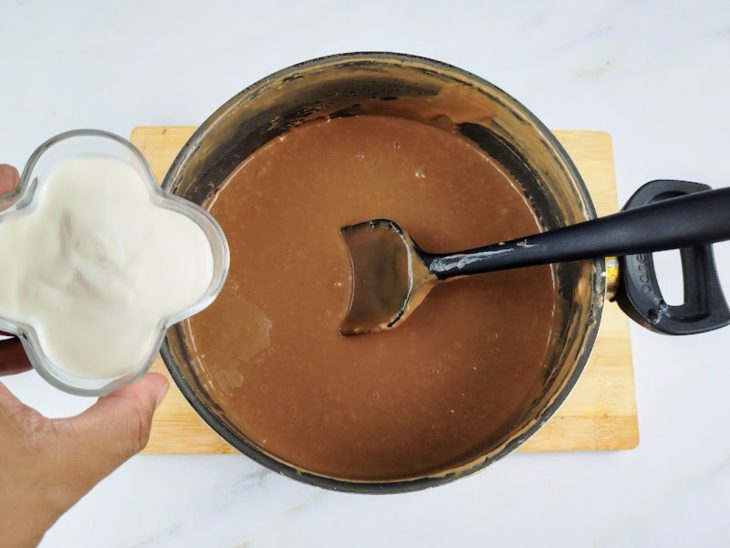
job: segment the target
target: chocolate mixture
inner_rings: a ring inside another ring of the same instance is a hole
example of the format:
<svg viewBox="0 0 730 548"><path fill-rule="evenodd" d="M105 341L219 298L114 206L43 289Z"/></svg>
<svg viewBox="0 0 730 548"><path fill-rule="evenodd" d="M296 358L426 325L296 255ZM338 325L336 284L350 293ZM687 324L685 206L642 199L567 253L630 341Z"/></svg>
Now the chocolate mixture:
<svg viewBox="0 0 730 548"><path fill-rule="evenodd" d="M310 123L290 131L255 152L230 177L210 207L227 235L231 250L231 272L219 300L190 321L201 381L225 412L228 421L263 450L302 469L324 475L353 480L391 480L433 473L463 464L485 452L509 430L541 388L550 333L554 326L555 288L550 266L473 276L436 287L411 317L393 331L350 337L337 332L349 304L351 277L348 255L339 232L341 226L384 216L398 221L424 249L435 252L453 251L514 238L541 230L519 187L499 165L466 139L443 129L403 118L367 115Z"/></svg>

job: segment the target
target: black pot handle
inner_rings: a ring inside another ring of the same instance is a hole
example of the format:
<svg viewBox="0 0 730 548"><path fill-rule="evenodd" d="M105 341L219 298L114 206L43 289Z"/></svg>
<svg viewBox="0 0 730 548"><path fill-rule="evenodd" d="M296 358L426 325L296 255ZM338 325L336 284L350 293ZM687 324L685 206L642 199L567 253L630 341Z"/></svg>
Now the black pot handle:
<svg viewBox="0 0 730 548"><path fill-rule="evenodd" d="M652 254L646 253L619 257L619 284L615 299L623 311L636 322L653 331L673 335L689 335L714 330L730 324L730 312L719 281L711 244L680 249L684 282L684 303L680 305L668 305L663 298L657 279ZM642 206L653 202L711 189L708 185L684 181L670 180L656 180L645 184L630 198L624 209Z"/></svg>

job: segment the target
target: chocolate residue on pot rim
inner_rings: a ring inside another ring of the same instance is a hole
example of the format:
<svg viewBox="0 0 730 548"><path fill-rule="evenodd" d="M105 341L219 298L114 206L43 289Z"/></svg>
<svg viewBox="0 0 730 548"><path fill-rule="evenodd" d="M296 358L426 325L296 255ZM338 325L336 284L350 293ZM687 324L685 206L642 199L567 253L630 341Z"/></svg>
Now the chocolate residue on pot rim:
<svg viewBox="0 0 730 548"><path fill-rule="evenodd" d="M484 94L472 88L454 84L446 84L438 90L437 94L424 96L412 97L406 96L394 98L389 101L383 101L382 98L364 101L348 108L329 113L330 117L362 114L394 116L415 120L452 132L458 131L458 125L464 123L480 124L488 126L496 115L496 110L493 105L486 101Z"/></svg>

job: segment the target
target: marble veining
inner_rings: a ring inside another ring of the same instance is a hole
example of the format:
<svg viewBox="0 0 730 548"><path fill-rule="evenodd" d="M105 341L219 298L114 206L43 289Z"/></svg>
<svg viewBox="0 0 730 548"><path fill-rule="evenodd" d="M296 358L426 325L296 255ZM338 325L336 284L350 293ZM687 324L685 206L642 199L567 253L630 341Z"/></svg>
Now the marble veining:
<svg viewBox="0 0 730 548"><path fill-rule="evenodd" d="M607 130L613 134L620 201L624 202L642 183L659 177L695 180L715 186L730 186L726 159L730 145L730 2L709 0L700 4L618 0L607 2L418 2L411 0L349 4L320 0L310 3L203 3L184 0L170 4L51 2L32 0L4 4L1 17L0 161L21 165L43 138L62 130L92 124L124 135L137 124L197 124L235 92L272 71L318 55L355 50L397 50L434 57L479 74L513 94L552 128ZM665 337L632 327L641 444L634 452L514 454L470 478L436 489L399 496L361 496L323 491L266 471L243 456L136 457L100 484L49 531L41 547L343 547L635 547L730 546L730 438L728 434L730 330L683 338ZM51 416L82 411L91 401L61 394L28 373L4 381L20 398ZM656 256L663 291L671 303L682 299L682 278L668 254ZM716 245L717 261L726 292L730 293L730 244Z"/></svg>

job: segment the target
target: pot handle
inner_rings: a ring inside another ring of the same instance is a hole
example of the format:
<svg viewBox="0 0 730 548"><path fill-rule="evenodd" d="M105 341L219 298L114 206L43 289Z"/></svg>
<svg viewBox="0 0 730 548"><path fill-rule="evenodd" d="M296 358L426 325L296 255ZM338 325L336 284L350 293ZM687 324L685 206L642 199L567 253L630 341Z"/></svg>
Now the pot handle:
<svg viewBox="0 0 730 548"><path fill-rule="evenodd" d="M644 253L619 257L619 268L620 276L618 289L614 299L625 313L642 326L656 332L673 335L689 335L714 330L730 324L730 312L719 281L711 244L680 249L684 282L684 303L680 305L668 305L663 298L657 279L652 254ZM642 206L653 202L711 189L708 185L678 180L657 180L644 184L629 200L624 209Z"/></svg>

